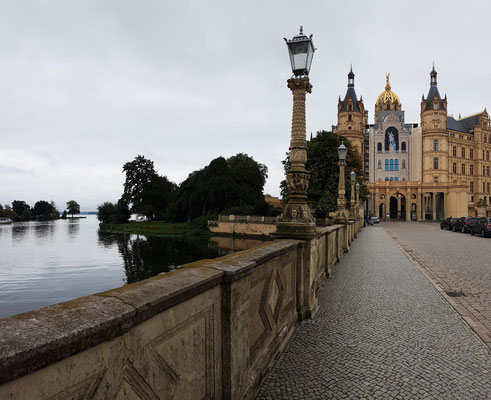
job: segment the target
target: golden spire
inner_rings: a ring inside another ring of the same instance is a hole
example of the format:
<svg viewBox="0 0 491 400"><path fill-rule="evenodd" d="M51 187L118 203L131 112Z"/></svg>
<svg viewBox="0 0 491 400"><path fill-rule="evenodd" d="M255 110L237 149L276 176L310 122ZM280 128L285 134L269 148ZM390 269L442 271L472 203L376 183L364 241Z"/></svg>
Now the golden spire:
<svg viewBox="0 0 491 400"><path fill-rule="evenodd" d="M386 84L385 89L386 91L390 91L391 90L390 81L389 83L390 73L389 73L387 74L386 75Z"/></svg>

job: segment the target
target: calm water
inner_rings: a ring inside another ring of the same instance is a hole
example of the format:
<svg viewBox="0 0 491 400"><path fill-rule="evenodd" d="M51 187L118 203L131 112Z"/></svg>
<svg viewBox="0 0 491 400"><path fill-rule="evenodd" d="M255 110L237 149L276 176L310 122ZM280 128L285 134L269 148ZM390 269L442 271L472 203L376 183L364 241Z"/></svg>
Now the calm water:
<svg viewBox="0 0 491 400"><path fill-rule="evenodd" d="M169 267L176 266L204 258L212 258L256 245L259 241L234 240L227 238L197 239L191 240L99 233L96 216L89 216L85 219L16 223L8 225L0 225L0 317L7 316L110 289L134 282L169 271Z"/></svg>

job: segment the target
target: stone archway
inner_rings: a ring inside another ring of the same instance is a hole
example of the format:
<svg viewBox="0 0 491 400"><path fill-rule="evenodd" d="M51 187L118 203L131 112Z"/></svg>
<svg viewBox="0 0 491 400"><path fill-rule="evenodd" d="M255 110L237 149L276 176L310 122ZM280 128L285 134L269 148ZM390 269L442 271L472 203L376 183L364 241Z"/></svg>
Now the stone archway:
<svg viewBox="0 0 491 400"><path fill-rule="evenodd" d="M398 202L396 197L395 196L391 196L390 199L390 210L389 208L390 219L398 219Z"/></svg>
<svg viewBox="0 0 491 400"><path fill-rule="evenodd" d="M385 205L384 203L380 203L379 206L379 219L381 220L385 219Z"/></svg>

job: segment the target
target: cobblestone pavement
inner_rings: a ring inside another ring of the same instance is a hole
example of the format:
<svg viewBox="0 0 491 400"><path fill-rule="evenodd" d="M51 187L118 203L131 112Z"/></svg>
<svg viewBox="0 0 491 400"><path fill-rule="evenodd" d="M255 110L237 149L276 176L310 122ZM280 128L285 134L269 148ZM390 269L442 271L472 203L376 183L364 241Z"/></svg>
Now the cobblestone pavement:
<svg viewBox="0 0 491 400"><path fill-rule="evenodd" d="M439 229L439 224L431 223L418 223L388 222L381 224L387 233L401 246L411 258L425 270L433 282L444 292L451 292L462 296L446 297L454 307L465 319L491 349L491 239Z"/></svg>
<svg viewBox="0 0 491 400"><path fill-rule="evenodd" d="M334 274L323 287L320 294L320 309L315 319L301 323L291 340L267 376L256 399L491 399L491 355L488 348L437 291L387 234L382 225L364 229L353 243L349 251L334 268Z"/></svg>

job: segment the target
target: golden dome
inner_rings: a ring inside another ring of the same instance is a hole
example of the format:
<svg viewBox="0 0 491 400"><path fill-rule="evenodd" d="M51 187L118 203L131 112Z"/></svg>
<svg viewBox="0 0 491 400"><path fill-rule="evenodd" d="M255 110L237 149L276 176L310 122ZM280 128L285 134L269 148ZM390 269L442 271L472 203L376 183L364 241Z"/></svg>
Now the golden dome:
<svg viewBox="0 0 491 400"><path fill-rule="evenodd" d="M377 99L377 104L397 103L400 104L400 101L398 96L392 91L391 90L390 82L389 81L390 73L386 75L386 82L385 91L380 94Z"/></svg>

